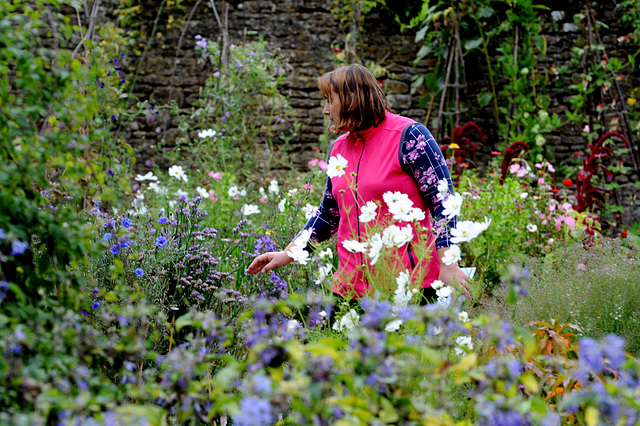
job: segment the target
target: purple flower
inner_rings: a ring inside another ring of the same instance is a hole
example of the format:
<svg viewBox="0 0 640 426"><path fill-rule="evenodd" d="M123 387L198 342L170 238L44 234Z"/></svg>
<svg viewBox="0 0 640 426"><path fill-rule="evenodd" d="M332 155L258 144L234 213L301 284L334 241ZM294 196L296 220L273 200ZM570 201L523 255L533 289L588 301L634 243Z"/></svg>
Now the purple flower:
<svg viewBox="0 0 640 426"><path fill-rule="evenodd" d="M274 419L270 402L265 399L254 397L248 397L239 402L240 409L238 413L233 416L234 425L241 426L260 426L270 424Z"/></svg>
<svg viewBox="0 0 640 426"><path fill-rule="evenodd" d="M29 246L29 242L23 242L17 239L11 242L11 256L15 256L23 254Z"/></svg>
<svg viewBox="0 0 640 426"><path fill-rule="evenodd" d="M100 88L104 88L105 86L105 85L102 81L100 84Z"/></svg>
<svg viewBox="0 0 640 426"><path fill-rule="evenodd" d="M113 238L113 237L112 233L105 233L102 238L102 240L108 241L109 240ZM107 225L105 222L105 226Z"/></svg>
<svg viewBox="0 0 640 426"><path fill-rule="evenodd" d="M271 393L272 387L271 379L263 374L257 374L254 378L255 383L253 389L255 393L262 394L267 394Z"/></svg>
<svg viewBox="0 0 640 426"><path fill-rule="evenodd" d="M196 43L197 46L203 48L204 50L207 46L207 40L205 39L199 39Z"/></svg>
<svg viewBox="0 0 640 426"><path fill-rule="evenodd" d="M114 256L119 254L120 250L120 246L119 244L115 244L111 247L110 251Z"/></svg>
<svg viewBox="0 0 640 426"><path fill-rule="evenodd" d="M156 246L161 248L165 246L166 245L168 241L166 237L162 236L161 236L156 239Z"/></svg>
<svg viewBox="0 0 640 426"><path fill-rule="evenodd" d="M163 225L167 223L168 223L168 218L164 216L158 219L158 223Z"/></svg>
<svg viewBox="0 0 640 426"><path fill-rule="evenodd" d="M131 219L127 218L122 219L122 223L121 221L123 227L128 228L132 226L132 222Z"/></svg>
<svg viewBox="0 0 640 426"><path fill-rule="evenodd" d="M135 271L135 273L137 277L141 277L144 276L144 271L140 268L136 268Z"/></svg>
<svg viewBox="0 0 640 426"><path fill-rule="evenodd" d="M97 301L92 304L91 309L94 310L100 307L101 306L99 302L98 303Z"/></svg>

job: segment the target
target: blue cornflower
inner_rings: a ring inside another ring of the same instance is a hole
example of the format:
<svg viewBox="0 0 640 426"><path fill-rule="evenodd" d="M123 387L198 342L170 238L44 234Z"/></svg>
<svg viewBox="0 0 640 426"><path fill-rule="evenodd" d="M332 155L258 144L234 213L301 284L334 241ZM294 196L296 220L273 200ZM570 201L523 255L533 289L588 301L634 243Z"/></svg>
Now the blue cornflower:
<svg viewBox="0 0 640 426"><path fill-rule="evenodd" d="M168 218L164 216L158 219L158 223L160 224L164 224L168 223Z"/></svg>
<svg viewBox="0 0 640 426"><path fill-rule="evenodd" d="M112 246L110 250L113 255L118 255L120 251L120 247L119 244L116 244Z"/></svg>
<svg viewBox="0 0 640 426"><path fill-rule="evenodd" d="M260 426L270 424L274 419L270 402L265 399L254 397L248 397L239 402L240 409L238 413L233 416L234 424L240 426Z"/></svg>
<svg viewBox="0 0 640 426"><path fill-rule="evenodd" d="M92 304L91 309L94 310L100 307L101 306L99 302L98 303L97 301Z"/></svg>
<svg viewBox="0 0 640 426"><path fill-rule="evenodd" d="M161 248L165 246L167 243L167 238L163 236L161 236L156 239L156 246Z"/></svg>
<svg viewBox="0 0 640 426"><path fill-rule="evenodd" d="M17 239L11 242L11 251L10 255L15 256L23 254L29 246L29 242L23 242Z"/></svg>
<svg viewBox="0 0 640 426"><path fill-rule="evenodd" d="M130 241L128 240L120 242L118 244L121 248L125 248L129 246L130 245Z"/></svg>
<svg viewBox="0 0 640 426"><path fill-rule="evenodd" d="M132 222L131 219L127 218L123 218L121 222L123 227L128 228L132 226Z"/></svg>
<svg viewBox="0 0 640 426"><path fill-rule="evenodd" d="M0 230L0 241L4 240L6 238L6 234L4 230L1 227Z"/></svg>
<svg viewBox="0 0 640 426"><path fill-rule="evenodd" d="M140 277L144 276L144 271L140 268L136 268L135 271L136 276Z"/></svg>

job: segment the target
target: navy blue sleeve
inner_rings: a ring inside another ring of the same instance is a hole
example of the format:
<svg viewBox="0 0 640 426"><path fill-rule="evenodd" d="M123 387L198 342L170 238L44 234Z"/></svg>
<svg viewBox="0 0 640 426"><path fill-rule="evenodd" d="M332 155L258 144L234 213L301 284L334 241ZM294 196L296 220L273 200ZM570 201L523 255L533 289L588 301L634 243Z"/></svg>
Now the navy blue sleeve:
<svg viewBox="0 0 640 426"><path fill-rule="evenodd" d="M406 129L404 139L401 143L399 155L402 169L414 179L430 211L436 240L435 244L437 249L453 245L450 241L451 236L449 230L456 227L458 217L454 216L450 219L443 215L444 208L442 204L442 200L438 198L438 181L446 180L449 194L454 194L454 188L446 161L437 143L427 128L419 123L413 123Z"/></svg>
<svg viewBox="0 0 640 426"><path fill-rule="evenodd" d="M333 196L331 179L327 177L327 181L323 198L319 207L305 225L302 230L313 228L310 241L317 242L325 241L332 237L337 232L340 217L338 205ZM300 235L300 232L294 239Z"/></svg>

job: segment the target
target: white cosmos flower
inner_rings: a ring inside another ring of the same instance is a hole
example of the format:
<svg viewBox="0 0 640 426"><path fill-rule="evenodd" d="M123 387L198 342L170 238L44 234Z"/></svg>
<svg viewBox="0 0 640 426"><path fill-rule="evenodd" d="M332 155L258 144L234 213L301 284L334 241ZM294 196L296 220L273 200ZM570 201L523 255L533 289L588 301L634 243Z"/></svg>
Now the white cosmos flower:
<svg viewBox="0 0 640 426"><path fill-rule="evenodd" d="M376 214L377 204L372 201L369 201L364 205L360 208L361 213L359 216L359 221L365 223L369 222L376 218Z"/></svg>
<svg viewBox="0 0 640 426"><path fill-rule="evenodd" d="M344 315L338 322L334 323L333 328L334 330L342 332L342 331L351 329L358 325L360 321L360 317L354 309L352 309Z"/></svg>
<svg viewBox="0 0 640 426"><path fill-rule="evenodd" d="M156 181L159 179L152 173L154 172L148 172L147 174L143 175L138 174L135 179L137 181L148 181L146 180L152 181Z"/></svg>
<svg viewBox="0 0 640 426"><path fill-rule="evenodd" d="M239 191L237 186L231 186L228 190L228 195L233 198L233 197L237 197L239 195Z"/></svg>
<svg viewBox="0 0 640 426"><path fill-rule="evenodd" d="M390 209L393 204L406 200L406 201L410 201L409 197L405 194L398 191L393 192L389 191L388 191L383 194L383 199L387 204Z"/></svg>
<svg viewBox="0 0 640 426"><path fill-rule="evenodd" d="M385 331L389 332L393 332L398 330L402 324L403 323L401 319L395 319L388 323L385 327Z"/></svg>
<svg viewBox="0 0 640 426"><path fill-rule="evenodd" d="M384 245L380 234L375 234L368 240L369 248L368 256L372 259L370 263L371 265L375 265L379 259L380 254L382 249Z"/></svg>
<svg viewBox="0 0 640 426"><path fill-rule="evenodd" d="M295 245L290 250L285 253L290 257L296 262L302 265L306 265L309 260L309 252L303 249L302 247Z"/></svg>
<svg viewBox="0 0 640 426"><path fill-rule="evenodd" d="M403 271L396 279L397 286L398 286L394 293L394 297L393 302L396 307L407 307L413 295L413 293L409 287L410 277L408 271Z"/></svg>
<svg viewBox="0 0 640 426"><path fill-rule="evenodd" d="M405 199L401 199L389 205L389 212L393 215L393 219L399 221L412 221L411 211L413 208L413 203L408 197Z"/></svg>
<svg viewBox="0 0 640 426"><path fill-rule="evenodd" d="M285 208L286 198L282 198L278 204L278 210L282 213L286 212L285 211Z"/></svg>
<svg viewBox="0 0 640 426"><path fill-rule="evenodd" d="M366 252L366 248L367 244L366 243L362 243L355 240L344 240L342 243L343 247L348 251L352 253L362 253Z"/></svg>
<svg viewBox="0 0 640 426"><path fill-rule="evenodd" d="M532 233L536 232L538 228L537 229L537 225L529 223L526 228L527 228L528 231Z"/></svg>
<svg viewBox="0 0 640 426"><path fill-rule="evenodd" d="M415 222L416 221L420 221L424 220L426 216L424 211L419 208L415 207L410 210L409 215L411 219L410 220Z"/></svg>
<svg viewBox="0 0 640 426"><path fill-rule="evenodd" d="M270 193L277 194L279 193L279 185L277 180L271 180L269 185L268 190Z"/></svg>
<svg viewBox="0 0 640 426"><path fill-rule="evenodd" d="M460 321L463 322L468 322L469 320L469 316L467 312L465 311L460 311L458 315Z"/></svg>
<svg viewBox="0 0 640 426"><path fill-rule="evenodd" d="M300 233L294 241L295 245L300 247L301 248L302 248L306 247L313 233L314 228L309 228L301 231Z"/></svg>
<svg viewBox="0 0 640 426"><path fill-rule="evenodd" d="M444 255L441 260L446 265L452 265L452 264L461 260L461 253L460 249L457 245L453 245L449 247L447 251L445 251Z"/></svg>
<svg viewBox="0 0 640 426"><path fill-rule="evenodd" d="M465 354L467 350L473 350L474 346L473 342L470 336L459 336L456 340L456 345L457 343L458 347L454 348L454 352L459 356L461 356Z"/></svg>
<svg viewBox="0 0 640 426"><path fill-rule="evenodd" d="M476 237L479 233L478 227L477 227L475 222L469 221L458 221L456 228L451 229L451 236L452 234L451 242L457 244L470 241Z"/></svg>
<svg viewBox="0 0 640 426"><path fill-rule="evenodd" d="M448 192L449 187L446 179L443 179L439 181L437 187L438 193L437 197L439 200L443 200Z"/></svg>
<svg viewBox="0 0 640 426"><path fill-rule="evenodd" d="M383 243L388 247L400 247L413 239L413 232L410 224L409 224L402 228L401 228L396 225L392 225L387 228L383 231L382 238Z"/></svg>
<svg viewBox="0 0 640 426"><path fill-rule="evenodd" d="M302 209L302 211L304 215L307 220L311 218L313 215L313 214L317 209L315 206L309 203L307 203Z"/></svg>
<svg viewBox="0 0 640 426"><path fill-rule="evenodd" d="M450 297L453 291L452 287L446 285L436 290L436 295L437 293L438 298L446 298Z"/></svg>
<svg viewBox="0 0 640 426"><path fill-rule="evenodd" d="M239 195L243 197L247 196L246 195L246 191L247 190L243 189L239 191Z"/></svg>
<svg viewBox="0 0 640 426"><path fill-rule="evenodd" d="M318 270L318 272L316 276L316 280L314 281L316 285L320 285L331 273L333 269L333 265L330 263L326 263L323 265L319 265Z"/></svg>
<svg viewBox="0 0 640 426"><path fill-rule="evenodd" d="M260 211L257 205L251 204L246 204L242 207L242 211L245 216L248 216L254 214L260 213Z"/></svg>
<svg viewBox="0 0 640 426"><path fill-rule="evenodd" d="M186 184L188 181L188 179L186 175L182 166L178 165L174 165L169 168L168 173L171 176L179 180L183 180Z"/></svg>
<svg viewBox="0 0 640 426"><path fill-rule="evenodd" d="M437 290L445 286L444 282L440 280L435 280L431 285L431 287L435 290Z"/></svg>
<svg viewBox="0 0 640 426"><path fill-rule="evenodd" d="M457 216L460 212L463 202L463 196L458 193L453 193L455 194L450 194L444 199L442 204L445 210L441 213L448 218L452 218L453 216Z"/></svg>
<svg viewBox="0 0 640 426"><path fill-rule="evenodd" d="M199 187L198 188L197 186L196 191L202 198L206 198L209 196L209 192L205 188Z"/></svg>
<svg viewBox="0 0 640 426"><path fill-rule="evenodd" d="M318 253L319 258L324 260L325 259L329 258L330 260L333 256L333 251L329 248L328 248Z"/></svg>
<svg viewBox="0 0 640 426"><path fill-rule="evenodd" d="M487 229L490 225L492 221L492 219L485 216L483 222L476 222L475 225L477 233L476 236Z"/></svg>
<svg viewBox="0 0 640 426"><path fill-rule="evenodd" d="M198 133L198 137L203 138L211 137L215 137L216 133L216 131L212 129L208 129L201 131Z"/></svg>
<svg viewBox="0 0 640 426"><path fill-rule="evenodd" d="M326 172L329 178L340 177L344 175L348 164L348 162L342 155L338 154L337 156L331 156L328 163L327 167Z"/></svg>
<svg viewBox="0 0 640 426"><path fill-rule="evenodd" d="M301 328L301 326L299 322L297 320L293 319L293 320L288 320L286 329L288 333L291 333Z"/></svg>
<svg viewBox="0 0 640 426"><path fill-rule="evenodd" d="M151 182L149 185L149 189L153 190L156 194L163 195L167 194L168 190L167 188L159 185L155 182Z"/></svg>

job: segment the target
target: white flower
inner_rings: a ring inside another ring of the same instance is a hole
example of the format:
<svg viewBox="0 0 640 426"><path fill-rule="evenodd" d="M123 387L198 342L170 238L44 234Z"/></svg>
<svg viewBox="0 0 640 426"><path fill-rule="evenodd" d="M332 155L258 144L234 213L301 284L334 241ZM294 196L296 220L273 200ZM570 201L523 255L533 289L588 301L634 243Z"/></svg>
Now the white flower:
<svg viewBox="0 0 640 426"><path fill-rule="evenodd" d="M178 189L176 192L177 197L179 198L183 196L186 197L188 196L188 192L185 191L181 189Z"/></svg>
<svg viewBox="0 0 640 426"><path fill-rule="evenodd" d="M378 206L373 201L369 201L364 205L360 208L361 213L359 216L359 220L364 223L372 221L376 216L376 210Z"/></svg>
<svg viewBox="0 0 640 426"><path fill-rule="evenodd" d="M360 323L360 317L354 309L352 309L344 315L339 322L334 323L333 328L334 330L339 331L349 330L353 328Z"/></svg>
<svg viewBox="0 0 640 426"><path fill-rule="evenodd" d="M171 176L179 180L183 180L185 183L189 181L182 167L178 165L174 165L169 168L168 173Z"/></svg>
<svg viewBox="0 0 640 426"><path fill-rule="evenodd" d="M385 331L389 332L393 332L398 330L402 324L403 323L401 319L395 319L388 323L385 327Z"/></svg>
<svg viewBox="0 0 640 426"><path fill-rule="evenodd" d="M388 191L383 194L383 199L387 204L390 209L393 204L394 204L398 202L406 201L410 201L409 197L405 194L397 191L395 192Z"/></svg>
<svg viewBox="0 0 640 426"><path fill-rule="evenodd" d="M145 199L144 193L140 192L141 193L137 193L135 196L136 199L141 201Z"/></svg>
<svg viewBox="0 0 640 426"><path fill-rule="evenodd" d="M259 188L259 193L261 197L265 197L266 199L267 195L265 189L262 187Z"/></svg>
<svg viewBox="0 0 640 426"><path fill-rule="evenodd" d="M342 243L343 247L348 251L352 253L362 253L366 252L367 243L362 243L355 240L344 240Z"/></svg>
<svg viewBox="0 0 640 426"><path fill-rule="evenodd" d="M483 222L477 222L475 223L476 231L476 236L487 229L490 225L492 221L492 219L485 216Z"/></svg>
<svg viewBox="0 0 640 426"><path fill-rule="evenodd" d="M463 197L460 193L449 194L449 195L442 203L445 210L441 213L448 218L451 218L459 214L463 203Z"/></svg>
<svg viewBox="0 0 640 426"><path fill-rule="evenodd" d="M135 179L137 181L145 181L149 180L152 181L156 181L159 179L151 171L144 175L142 175L138 174Z"/></svg>
<svg viewBox="0 0 640 426"><path fill-rule="evenodd" d="M411 212L413 208L413 203L408 197L405 199L401 199L396 202L389 205L389 211L393 216L393 220L404 221L411 221L412 219Z"/></svg>
<svg viewBox="0 0 640 426"><path fill-rule="evenodd" d="M410 210L409 215L411 221L420 221L424 220L426 216L424 212L424 211L419 208L415 207Z"/></svg>
<svg viewBox="0 0 640 426"><path fill-rule="evenodd" d="M407 307L413 295L413 293L410 288L407 287L410 282L410 277L408 271L404 271L396 278L396 282L398 286L394 293L394 297L393 302L396 307Z"/></svg>
<svg viewBox="0 0 640 426"><path fill-rule="evenodd" d="M413 239L413 232L411 226L409 224L402 228L401 228L396 225L392 225L387 228L383 231L382 238L383 243L388 247L400 247Z"/></svg>
<svg viewBox="0 0 640 426"><path fill-rule="evenodd" d="M326 318L327 316L327 315L326 311L323 310L319 312L318 315L319 316L322 318Z"/></svg>
<svg viewBox="0 0 640 426"><path fill-rule="evenodd" d="M285 253L290 257L296 262L302 265L306 265L309 260L309 253L300 246L295 245L290 250Z"/></svg>
<svg viewBox="0 0 640 426"><path fill-rule="evenodd" d="M155 182L151 182L149 185L149 189L153 190L156 194L163 195L167 194L168 190L168 189L159 185Z"/></svg>
<svg viewBox="0 0 640 426"><path fill-rule="evenodd" d="M532 233L536 232L538 228L537 229L537 225L529 223L526 228L527 228L528 231Z"/></svg>
<svg viewBox="0 0 640 426"><path fill-rule="evenodd" d="M444 255L441 260L446 265L451 265L456 262L457 262L462 259L460 255L461 253L460 249L457 245L453 245L449 247L447 251L445 251Z"/></svg>
<svg viewBox="0 0 640 426"><path fill-rule="evenodd" d="M329 258L330 260L333 256L333 251L329 248L328 248L318 253L319 258L324 260L325 259Z"/></svg>
<svg viewBox="0 0 640 426"><path fill-rule="evenodd" d="M331 273L333 269L333 265L330 263L325 263L324 265L320 265L318 269L318 273L315 282L319 286Z"/></svg>
<svg viewBox="0 0 640 426"><path fill-rule="evenodd" d="M368 240L369 248L368 256L372 259L370 264L374 266L377 262L384 244L380 235L381 234L375 234Z"/></svg>
<svg viewBox="0 0 640 426"><path fill-rule="evenodd" d="M298 190L297 188L294 188L288 191L288 196L293 197L297 194Z"/></svg>
<svg viewBox="0 0 640 426"><path fill-rule="evenodd" d="M246 191L247 190L243 189L239 191L239 195L243 197L247 196L246 195Z"/></svg>
<svg viewBox="0 0 640 426"><path fill-rule="evenodd" d="M338 154L337 156L331 156L329 160L326 172L329 178L340 177L344 175L348 162L342 155Z"/></svg>
<svg viewBox="0 0 640 426"><path fill-rule="evenodd" d="M475 222L469 221L458 221L456 228L451 229L451 236L452 234L451 242L457 244L470 241L476 237L479 232Z"/></svg>
<svg viewBox="0 0 640 426"><path fill-rule="evenodd" d="M527 192L523 192L520 194L520 198L522 199L526 199L528 195L528 193Z"/></svg>
<svg viewBox="0 0 640 426"><path fill-rule="evenodd" d="M285 208L286 198L282 198L278 204L278 210L282 213L286 212L285 211Z"/></svg>
<svg viewBox="0 0 640 426"><path fill-rule="evenodd" d="M453 290L452 287L448 286L444 286L436 290L436 295L437 293L438 298L442 298L445 299L452 295Z"/></svg>
<svg viewBox="0 0 640 426"><path fill-rule="evenodd" d="M311 218L313 214L317 209L314 205L312 205L309 203L307 203L302 209L302 211L304 215L307 220Z"/></svg>
<svg viewBox="0 0 640 426"><path fill-rule="evenodd" d="M269 185L268 190L270 193L277 194L279 193L279 185L277 180L271 180Z"/></svg>
<svg viewBox="0 0 640 426"><path fill-rule="evenodd" d="M231 186L228 190L228 195L233 198L238 196L239 195L239 191L237 186Z"/></svg>
<svg viewBox="0 0 640 426"><path fill-rule="evenodd" d="M465 354L467 350L471 351L474 347L474 346L473 342L470 336L459 336L456 340L456 345L457 343L458 347L454 348L454 352L459 356L461 356Z"/></svg>
<svg viewBox="0 0 640 426"><path fill-rule="evenodd" d="M431 285L431 287L435 290L437 290L445 286L444 282L440 280L435 280Z"/></svg>
<svg viewBox="0 0 640 426"><path fill-rule="evenodd" d="M458 315L460 321L463 322L468 322L469 320L469 316L467 312L465 311L460 311Z"/></svg>
<svg viewBox="0 0 640 426"><path fill-rule="evenodd" d="M439 200L443 200L448 192L449 187L446 179L443 179L439 181L437 187L438 193L437 197Z"/></svg>
<svg viewBox="0 0 640 426"><path fill-rule="evenodd" d="M212 129L209 129L201 131L198 133L198 137L203 138L211 137L215 137L216 133L216 131Z"/></svg>
<svg viewBox="0 0 640 426"><path fill-rule="evenodd" d="M310 229L305 229L301 231L297 238L294 241L295 245L301 247L299 248L303 248L306 247L313 233L314 228L308 228Z"/></svg>
<svg viewBox="0 0 640 426"><path fill-rule="evenodd" d="M286 327L287 332L291 333L301 328L301 326L299 322L297 320L293 319L294 320L289 320L287 323L287 329Z"/></svg>
<svg viewBox="0 0 640 426"><path fill-rule="evenodd" d="M203 198L207 198L209 195L209 193L206 189L201 187L197 187L196 190L197 193Z"/></svg>
<svg viewBox="0 0 640 426"><path fill-rule="evenodd" d="M251 204L246 204L241 208L243 215L248 216L254 214L260 213L260 211L257 205Z"/></svg>

